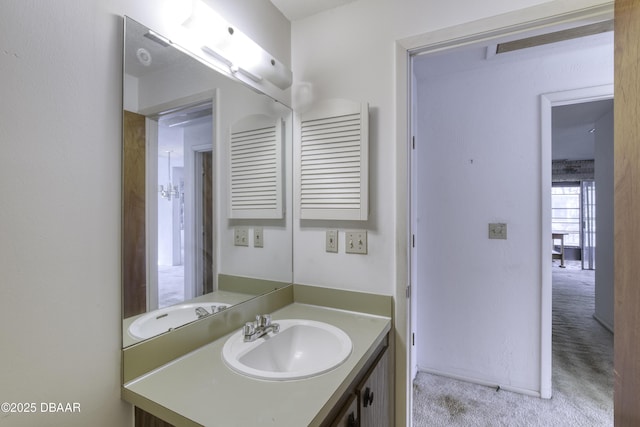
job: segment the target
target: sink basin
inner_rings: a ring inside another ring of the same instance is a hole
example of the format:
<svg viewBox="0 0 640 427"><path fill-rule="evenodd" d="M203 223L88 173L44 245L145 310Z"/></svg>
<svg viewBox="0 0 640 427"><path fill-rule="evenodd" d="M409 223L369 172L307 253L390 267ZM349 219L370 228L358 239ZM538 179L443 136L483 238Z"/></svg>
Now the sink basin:
<svg viewBox="0 0 640 427"><path fill-rule="evenodd" d="M196 312L196 308L201 307L211 314L212 310L212 306L218 309L230 307L230 305L217 302L200 302L198 303L184 303L152 311L141 316L131 323L128 329L129 334L134 338L141 339L146 339L194 321L198 319Z"/></svg>
<svg viewBox="0 0 640 427"><path fill-rule="evenodd" d="M244 342L244 336L242 332L233 334L226 342L222 352L225 363L236 372L255 378L267 380L292 380L306 378L322 374L335 368L344 362L352 352L352 342L348 335L340 329L327 323L309 320L295 319L286 319L272 321L280 325L280 331L276 333L271 332L264 336L252 342Z"/></svg>

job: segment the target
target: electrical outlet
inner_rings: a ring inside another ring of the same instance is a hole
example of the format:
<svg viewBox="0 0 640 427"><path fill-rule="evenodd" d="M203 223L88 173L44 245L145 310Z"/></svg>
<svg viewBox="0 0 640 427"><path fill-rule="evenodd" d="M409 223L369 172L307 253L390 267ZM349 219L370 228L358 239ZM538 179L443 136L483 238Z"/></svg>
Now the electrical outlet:
<svg viewBox="0 0 640 427"><path fill-rule="evenodd" d="M234 229L234 245L237 246L247 246L249 245L248 236L248 229L245 227L237 227L235 228Z"/></svg>
<svg viewBox="0 0 640 427"><path fill-rule="evenodd" d="M255 227L253 233L254 239L253 241L254 247L261 248L265 247L264 246L263 237L263 227Z"/></svg>
<svg viewBox="0 0 640 427"><path fill-rule="evenodd" d="M363 254L367 254L367 231L361 230L363 231L345 231L345 252L348 253Z"/></svg>
<svg viewBox="0 0 640 427"><path fill-rule="evenodd" d="M489 239L507 239L507 224L505 223L489 223Z"/></svg>
<svg viewBox="0 0 640 427"><path fill-rule="evenodd" d="M326 252L330 252L337 253L338 251L338 230L327 230L326 233Z"/></svg>

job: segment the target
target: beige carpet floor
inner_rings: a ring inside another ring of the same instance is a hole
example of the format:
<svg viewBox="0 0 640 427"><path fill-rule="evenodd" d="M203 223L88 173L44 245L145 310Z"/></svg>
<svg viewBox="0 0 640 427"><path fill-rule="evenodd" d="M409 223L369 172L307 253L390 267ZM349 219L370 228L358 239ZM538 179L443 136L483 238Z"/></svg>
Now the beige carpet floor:
<svg viewBox="0 0 640 427"><path fill-rule="evenodd" d="M594 271L581 270L578 263L569 263L568 268L562 270L555 263L553 269L553 399L542 399L468 383L425 373L419 373L414 382L414 405L413 422L415 427L432 426L519 426L605 427L613 425L613 335L593 318L594 306Z"/></svg>

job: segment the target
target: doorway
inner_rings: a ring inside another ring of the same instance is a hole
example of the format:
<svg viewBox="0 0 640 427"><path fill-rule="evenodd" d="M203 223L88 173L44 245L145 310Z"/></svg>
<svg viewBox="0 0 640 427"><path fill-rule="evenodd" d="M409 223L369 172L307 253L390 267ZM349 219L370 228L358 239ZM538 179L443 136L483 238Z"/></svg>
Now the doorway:
<svg viewBox="0 0 640 427"><path fill-rule="evenodd" d="M412 241L419 242L411 247L412 296L421 308L409 333L417 335L412 367L477 383L498 384L503 388L547 398L551 396L551 289L545 278L550 276L551 246L548 242L552 227L540 216L550 215L551 171L551 148L540 144L539 122L552 119L540 114L540 93L562 84L557 78L552 84L539 83L526 100L512 98L500 103L475 104L473 99L493 100L501 92L516 93L515 76L525 76L526 85L532 88L545 61L539 56L525 67L505 73L490 84L479 83L476 77L494 72L485 70L487 61L506 64L505 57L489 59L487 53L476 45L467 53L452 49L434 52L432 58L457 54L456 63L478 61L466 71L452 71L447 65L432 63L430 68L416 72L414 56L412 93L418 97L410 102L416 141L411 153L412 191L426 191L411 201ZM487 225L506 224L506 240L487 237ZM583 78L595 86L611 79ZM531 117L516 130L515 124L522 117ZM438 83L421 87L419 82L428 80ZM420 112L420 98L429 100ZM515 378L528 371L531 379ZM455 74L460 78L456 81L445 81ZM560 49L553 49L551 63ZM548 191L544 180L548 172Z"/></svg>
<svg viewBox="0 0 640 427"><path fill-rule="evenodd" d="M214 125L213 121L212 102L208 102L173 108L148 119L151 128L147 161L149 165L147 179L150 204L147 211L149 228L158 230L153 239L149 238L149 299L149 309L157 309L189 300L214 288L214 249L213 202L215 198L213 150Z"/></svg>
<svg viewBox="0 0 640 427"><path fill-rule="evenodd" d="M613 87L607 86L600 88L589 88L546 95L559 102L551 104L551 142L543 136L543 144L551 144L551 211L550 218L553 237L561 237L562 246L555 246L551 269L552 321L552 372L554 392L570 384L578 390L590 390L590 397L602 407L613 408L613 327L607 323L613 322L613 257L608 254L613 244ZM543 135L549 135L548 130L543 129ZM558 251L563 255L556 260Z"/></svg>

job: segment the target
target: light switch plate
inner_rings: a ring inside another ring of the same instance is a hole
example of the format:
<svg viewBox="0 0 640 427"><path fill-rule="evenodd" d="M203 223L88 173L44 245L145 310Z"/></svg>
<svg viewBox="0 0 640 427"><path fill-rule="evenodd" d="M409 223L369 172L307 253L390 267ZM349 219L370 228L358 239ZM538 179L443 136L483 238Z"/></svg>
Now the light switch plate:
<svg viewBox="0 0 640 427"><path fill-rule="evenodd" d="M326 233L326 242L325 246L326 248L326 252L338 253L338 230L327 230Z"/></svg>
<svg viewBox="0 0 640 427"><path fill-rule="evenodd" d="M234 229L234 245L237 246L248 246L249 244L248 233L248 229L245 227L237 227L235 228Z"/></svg>
<svg viewBox="0 0 640 427"><path fill-rule="evenodd" d="M507 239L507 224L505 223L489 223L489 239Z"/></svg>
<svg viewBox="0 0 640 427"><path fill-rule="evenodd" d="M264 246L263 227L255 227L253 233L254 238L253 239L253 243L254 247L261 248L265 247Z"/></svg>
<svg viewBox="0 0 640 427"><path fill-rule="evenodd" d="M367 231L363 230L358 231L345 231L345 252L348 253L363 254L367 254Z"/></svg>

